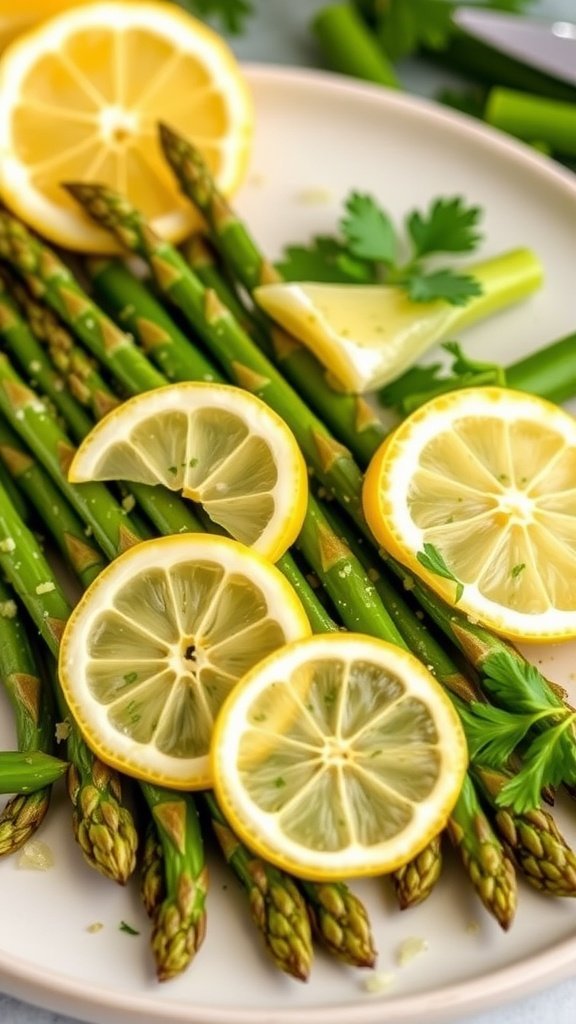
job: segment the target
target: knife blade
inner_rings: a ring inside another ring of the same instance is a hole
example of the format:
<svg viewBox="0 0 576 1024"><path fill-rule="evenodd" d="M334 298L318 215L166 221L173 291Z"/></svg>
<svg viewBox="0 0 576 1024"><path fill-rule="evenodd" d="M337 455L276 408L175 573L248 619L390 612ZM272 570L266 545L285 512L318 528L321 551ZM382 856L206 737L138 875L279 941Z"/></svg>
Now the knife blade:
<svg viewBox="0 0 576 1024"><path fill-rule="evenodd" d="M497 50L557 78L576 84L576 23L561 20L545 21L483 9L462 7L455 10L453 17L454 23L461 29Z"/></svg>

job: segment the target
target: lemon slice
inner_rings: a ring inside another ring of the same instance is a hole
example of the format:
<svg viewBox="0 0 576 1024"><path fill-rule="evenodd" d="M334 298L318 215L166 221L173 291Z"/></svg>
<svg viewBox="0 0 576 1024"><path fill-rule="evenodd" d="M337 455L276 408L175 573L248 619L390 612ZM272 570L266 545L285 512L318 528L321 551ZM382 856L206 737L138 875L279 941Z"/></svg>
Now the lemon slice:
<svg viewBox="0 0 576 1024"><path fill-rule="evenodd" d="M225 701L215 726L212 751L214 784L222 809L236 833L261 856L300 877L319 880L378 874L394 870L415 855L443 828L459 794L467 764L467 751L462 729L450 701L429 672L411 654L382 641L356 634L328 634L303 640L277 651L250 671Z"/></svg>
<svg viewBox="0 0 576 1024"><path fill-rule="evenodd" d="M123 193L142 210L162 236L176 243L188 235L199 218L179 195L175 181L163 158L156 136L156 123L161 117L189 135L200 148L221 189L228 194L239 185L247 165L252 121L251 101L241 71L228 47L213 30L179 9L176 4L163 2L116 2L73 7L41 23L8 46L0 61L0 195L8 207L48 238L67 248L92 252L111 252L111 236L83 214L59 183L69 180L91 180L109 184Z"/></svg>
<svg viewBox="0 0 576 1024"><path fill-rule="evenodd" d="M204 383L179 383L138 395L116 408L96 425L80 446L69 469L69 479L75 483L93 480L123 480L147 484L160 484L202 504L210 518L234 537L275 562L298 537L306 511L308 490L306 466L296 440L284 421L258 398L234 386Z"/></svg>
<svg viewBox="0 0 576 1024"><path fill-rule="evenodd" d="M561 409L534 396L498 387L461 390L432 400L404 421L378 450L367 471L363 494L364 508L369 525L379 542L448 601L454 602L476 620L509 637L535 642L576 636L576 420Z"/></svg>
<svg viewBox="0 0 576 1024"><path fill-rule="evenodd" d="M211 774L208 754L214 720L223 701L240 678L261 659L287 642L310 634L310 625L296 594L276 567L233 540L202 534L190 534L150 540L133 547L105 568L81 599L67 623L62 640L59 665L60 679L70 710L89 746L102 760L130 775L170 787L194 789L211 785Z"/></svg>

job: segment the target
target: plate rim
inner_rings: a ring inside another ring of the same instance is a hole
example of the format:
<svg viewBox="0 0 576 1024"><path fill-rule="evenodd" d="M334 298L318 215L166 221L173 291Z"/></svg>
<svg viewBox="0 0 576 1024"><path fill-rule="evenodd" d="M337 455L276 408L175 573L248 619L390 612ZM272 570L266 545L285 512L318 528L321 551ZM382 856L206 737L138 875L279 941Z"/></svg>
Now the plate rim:
<svg viewBox="0 0 576 1024"><path fill-rule="evenodd" d="M424 1003L431 1023L441 1011L443 1023L457 1015L494 1008L572 976L576 965L576 936L498 970L436 989L396 998L392 995L374 996L368 994L339 1006L231 1008L227 1006L207 1006L168 1002L162 1006L146 996L114 991L76 980L62 973L32 965L27 961L0 950L0 981L3 993L53 1012L72 1014L93 1022L123 1021L155 1024L161 1011L164 1021L179 1024L301 1024L305 1018L307 1024L349 1024L351 1012L356 1024L387 1024L418 1021ZM409 116L433 118L450 131L456 131L487 150L533 173L548 185L555 184L576 204L576 175L527 145L458 111L443 107L434 100L358 81L336 73L312 68L262 62L242 62L249 85L282 84L288 88L319 89L351 97L380 108L406 112Z"/></svg>

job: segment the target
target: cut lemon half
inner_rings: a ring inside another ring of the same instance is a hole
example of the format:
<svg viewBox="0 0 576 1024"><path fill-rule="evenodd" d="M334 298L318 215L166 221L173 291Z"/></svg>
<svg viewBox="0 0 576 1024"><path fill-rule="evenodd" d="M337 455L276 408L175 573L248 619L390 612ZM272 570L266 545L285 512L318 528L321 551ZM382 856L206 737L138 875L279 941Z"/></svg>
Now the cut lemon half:
<svg viewBox="0 0 576 1024"><path fill-rule="evenodd" d="M258 854L299 877L322 880L391 872L419 852L444 826L459 794L467 764L466 742L457 715L443 690L421 663L408 652L368 636L338 633L312 637L277 651L252 669L226 699L215 725L212 752L214 786L223 811L236 833Z"/></svg>
<svg viewBox="0 0 576 1024"><path fill-rule="evenodd" d="M262 658L291 640L310 634L310 626L298 597L276 567L233 540L202 534L189 534L146 541L128 550L102 571L80 600L67 623L61 644L59 674L66 701L88 745L103 761L128 774L169 787L195 789L211 785L209 750L213 725L222 702L240 678Z"/></svg>
<svg viewBox="0 0 576 1024"><path fill-rule="evenodd" d="M117 2L71 7L17 38L2 54L0 65L0 195L8 207L47 238L67 248L92 252L110 252L114 245L109 234L84 215L59 183L70 180L98 181L115 187L141 209L161 236L176 243L188 235L199 218L180 196L174 179L160 152L156 124L161 117L185 133L199 146L221 189L229 194L240 184L248 161L252 121L251 100L240 69L227 45L214 31L173 4L164 2Z"/></svg>
<svg viewBox="0 0 576 1024"><path fill-rule="evenodd" d="M306 511L308 488L306 466L296 440L284 421L256 396L233 386L204 383L179 383L138 395L119 406L102 419L81 444L69 468L69 479L75 483L93 480L119 480L162 485L201 504L211 519L234 537L275 562L298 537Z"/></svg>
<svg viewBox="0 0 576 1024"><path fill-rule="evenodd" d="M479 388L456 391L430 401L405 420L377 451L367 471L362 499L368 523L380 544L448 601L453 602L471 617L508 637L532 641L561 640L576 635L576 420L560 408L535 396L500 388Z"/></svg>

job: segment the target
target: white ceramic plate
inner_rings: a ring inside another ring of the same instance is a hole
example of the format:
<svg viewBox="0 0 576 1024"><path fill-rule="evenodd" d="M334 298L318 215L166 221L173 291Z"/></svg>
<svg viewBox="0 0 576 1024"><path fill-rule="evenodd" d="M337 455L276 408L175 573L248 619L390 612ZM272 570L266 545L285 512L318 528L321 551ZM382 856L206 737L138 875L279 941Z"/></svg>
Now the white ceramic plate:
<svg viewBox="0 0 576 1024"><path fill-rule="evenodd" d="M357 886L370 909L380 955L377 970L394 973L394 983L385 994L371 995L365 989L366 973L338 965L319 952L310 982L305 986L283 976L269 964L248 918L247 908L233 880L212 856L208 936L196 962L180 980L157 986L146 941L147 926L134 886L119 890L86 868L70 836L69 812L63 799L50 812L41 836L55 852L55 867L46 873L18 869L16 858L0 861L0 988L13 995L94 1022L229 1024L331 1024L442 1021L519 996L576 970L576 904L548 899L522 886L517 917L510 934L504 935L482 909L456 862L449 860L437 890L423 907L400 914L383 880ZM342 199L350 188L373 192L397 217L436 196L459 193L485 208L486 255L521 245L533 245L546 265L546 285L533 300L466 333L467 351L506 362L576 329L574 270L576 266L576 180L525 147L432 104L317 73L257 67L249 70L257 106L257 131L252 169L238 204L259 240L273 257L284 243L335 230ZM571 676L576 645L532 652L547 672L576 691ZM401 969L394 959L399 945L411 935L428 941L428 949ZM575 805L560 814L567 835L576 846ZM1 706L0 742L8 746L12 738ZM138 938L118 930L122 919L142 931ZM96 920L105 926L97 934L86 930Z"/></svg>

